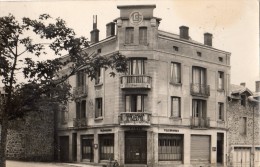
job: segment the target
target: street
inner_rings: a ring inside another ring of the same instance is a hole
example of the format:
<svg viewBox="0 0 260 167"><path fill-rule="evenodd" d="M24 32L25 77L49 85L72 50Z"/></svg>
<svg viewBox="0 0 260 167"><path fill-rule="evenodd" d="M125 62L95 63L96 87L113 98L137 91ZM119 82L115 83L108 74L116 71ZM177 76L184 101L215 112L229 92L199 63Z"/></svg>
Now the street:
<svg viewBox="0 0 260 167"><path fill-rule="evenodd" d="M76 164L66 163L62 163L48 162L50 163L42 162L30 162L16 161L12 161L8 160L7 163L7 167L93 167L93 165L81 164Z"/></svg>

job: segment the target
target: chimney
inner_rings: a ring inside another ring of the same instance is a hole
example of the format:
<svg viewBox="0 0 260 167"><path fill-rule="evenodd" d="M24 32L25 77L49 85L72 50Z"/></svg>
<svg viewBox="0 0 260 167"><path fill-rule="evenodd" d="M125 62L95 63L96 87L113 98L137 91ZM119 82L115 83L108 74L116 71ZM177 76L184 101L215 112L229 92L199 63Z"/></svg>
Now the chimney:
<svg viewBox="0 0 260 167"><path fill-rule="evenodd" d="M259 92L260 92L260 81L257 81L255 82L256 86L256 90L254 91Z"/></svg>
<svg viewBox="0 0 260 167"><path fill-rule="evenodd" d="M245 84L247 83L244 82L240 83L240 85L241 86L245 87L247 85Z"/></svg>
<svg viewBox="0 0 260 167"><path fill-rule="evenodd" d="M109 22L111 23L106 24L106 37L113 36L115 35L115 23L113 22Z"/></svg>
<svg viewBox="0 0 260 167"><path fill-rule="evenodd" d="M204 45L212 46L212 34L210 33L204 33Z"/></svg>
<svg viewBox="0 0 260 167"><path fill-rule="evenodd" d="M90 32L91 36L91 43L95 43L99 42L99 30L97 28L97 15L93 15L93 30Z"/></svg>
<svg viewBox="0 0 260 167"><path fill-rule="evenodd" d="M185 39L187 39L188 41L189 37L189 27L183 26L181 26L179 27L180 31L180 38Z"/></svg>

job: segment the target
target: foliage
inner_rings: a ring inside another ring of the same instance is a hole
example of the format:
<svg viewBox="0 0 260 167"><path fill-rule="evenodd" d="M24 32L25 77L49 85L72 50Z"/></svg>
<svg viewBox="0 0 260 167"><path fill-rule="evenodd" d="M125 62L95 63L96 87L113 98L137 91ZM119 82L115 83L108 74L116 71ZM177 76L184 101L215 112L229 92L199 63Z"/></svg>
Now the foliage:
<svg viewBox="0 0 260 167"><path fill-rule="evenodd" d="M120 72L124 72L127 67L126 58L119 53L115 53L108 56L101 56L96 53L87 53L86 48L90 46L88 40L84 37L77 37L73 29L67 27L66 22L60 18L54 19L47 14L40 15L38 19L23 18L22 22L18 22L12 14L0 18L0 76L6 92L6 99L2 106L1 115L2 132L1 136L0 155L0 166L5 166L5 149L8 120L23 116L26 111L32 111L37 110L37 104L42 101L48 101L54 103L66 103L70 96L70 85L65 81L71 76L75 74L80 70L84 71L91 79L94 79L99 68L112 69L111 76L115 76L115 71ZM68 54L59 58L43 60L35 60L47 56L46 48L50 48L53 52L53 55L61 56L62 51ZM15 74L22 72L26 83L21 83ZM61 73L65 65L68 68L66 73ZM39 42L35 41L35 36L39 36ZM47 40L49 43L44 42Z"/></svg>

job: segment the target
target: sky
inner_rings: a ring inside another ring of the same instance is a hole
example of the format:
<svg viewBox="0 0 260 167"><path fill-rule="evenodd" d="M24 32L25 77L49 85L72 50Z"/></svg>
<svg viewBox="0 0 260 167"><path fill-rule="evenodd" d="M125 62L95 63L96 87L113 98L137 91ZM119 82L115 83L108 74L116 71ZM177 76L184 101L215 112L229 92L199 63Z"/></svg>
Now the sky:
<svg viewBox="0 0 260 167"><path fill-rule="evenodd" d="M197 41L203 43L203 33L208 32L213 34L213 47L224 51L231 52L231 84L239 84L246 81L246 85L250 90L255 91L255 81L260 80L259 61L259 0L130 0L123 0L119 1L113 0L107 0L103 1L99 0L93 1L89 0L73 1L65 0L53 1L49 0L27 1L6 1L0 0L0 17L5 16L11 13L19 20L23 17L38 18L39 14L48 13L54 18L60 17L66 21L68 26L74 29L78 36L84 36L90 40L90 32L92 29L93 15L97 15L97 24L100 31L100 39L104 39L106 34L105 28L107 23L112 21L120 15L116 5L154 4L155 3L154 16L162 19L158 29L179 34L179 27L184 25L189 27L189 34L192 39Z"/></svg>

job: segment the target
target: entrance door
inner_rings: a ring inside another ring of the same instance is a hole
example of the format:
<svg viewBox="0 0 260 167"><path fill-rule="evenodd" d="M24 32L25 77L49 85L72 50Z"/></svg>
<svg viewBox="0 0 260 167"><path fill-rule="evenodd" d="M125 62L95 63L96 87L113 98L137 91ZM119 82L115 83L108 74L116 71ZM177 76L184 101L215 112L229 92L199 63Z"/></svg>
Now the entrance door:
<svg viewBox="0 0 260 167"><path fill-rule="evenodd" d="M60 150L60 161L63 162L68 162L69 160L69 136L60 136L59 140Z"/></svg>
<svg viewBox="0 0 260 167"><path fill-rule="evenodd" d="M147 132L125 132L125 163L128 164L147 164Z"/></svg>
<svg viewBox="0 0 260 167"><path fill-rule="evenodd" d="M223 133L218 133L217 136L217 163L218 163L222 164L223 162L223 149L224 141L224 137Z"/></svg>
<svg viewBox="0 0 260 167"><path fill-rule="evenodd" d="M72 138L72 155L73 161L77 161L77 133L73 133Z"/></svg>
<svg viewBox="0 0 260 167"><path fill-rule="evenodd" d="M85 135L87 136L82 136L82 160L84 161L88 161L93 162L94 160L94 153L93 149L94 143L94 139L93 135L88 135L90 136Z"/></svg>

